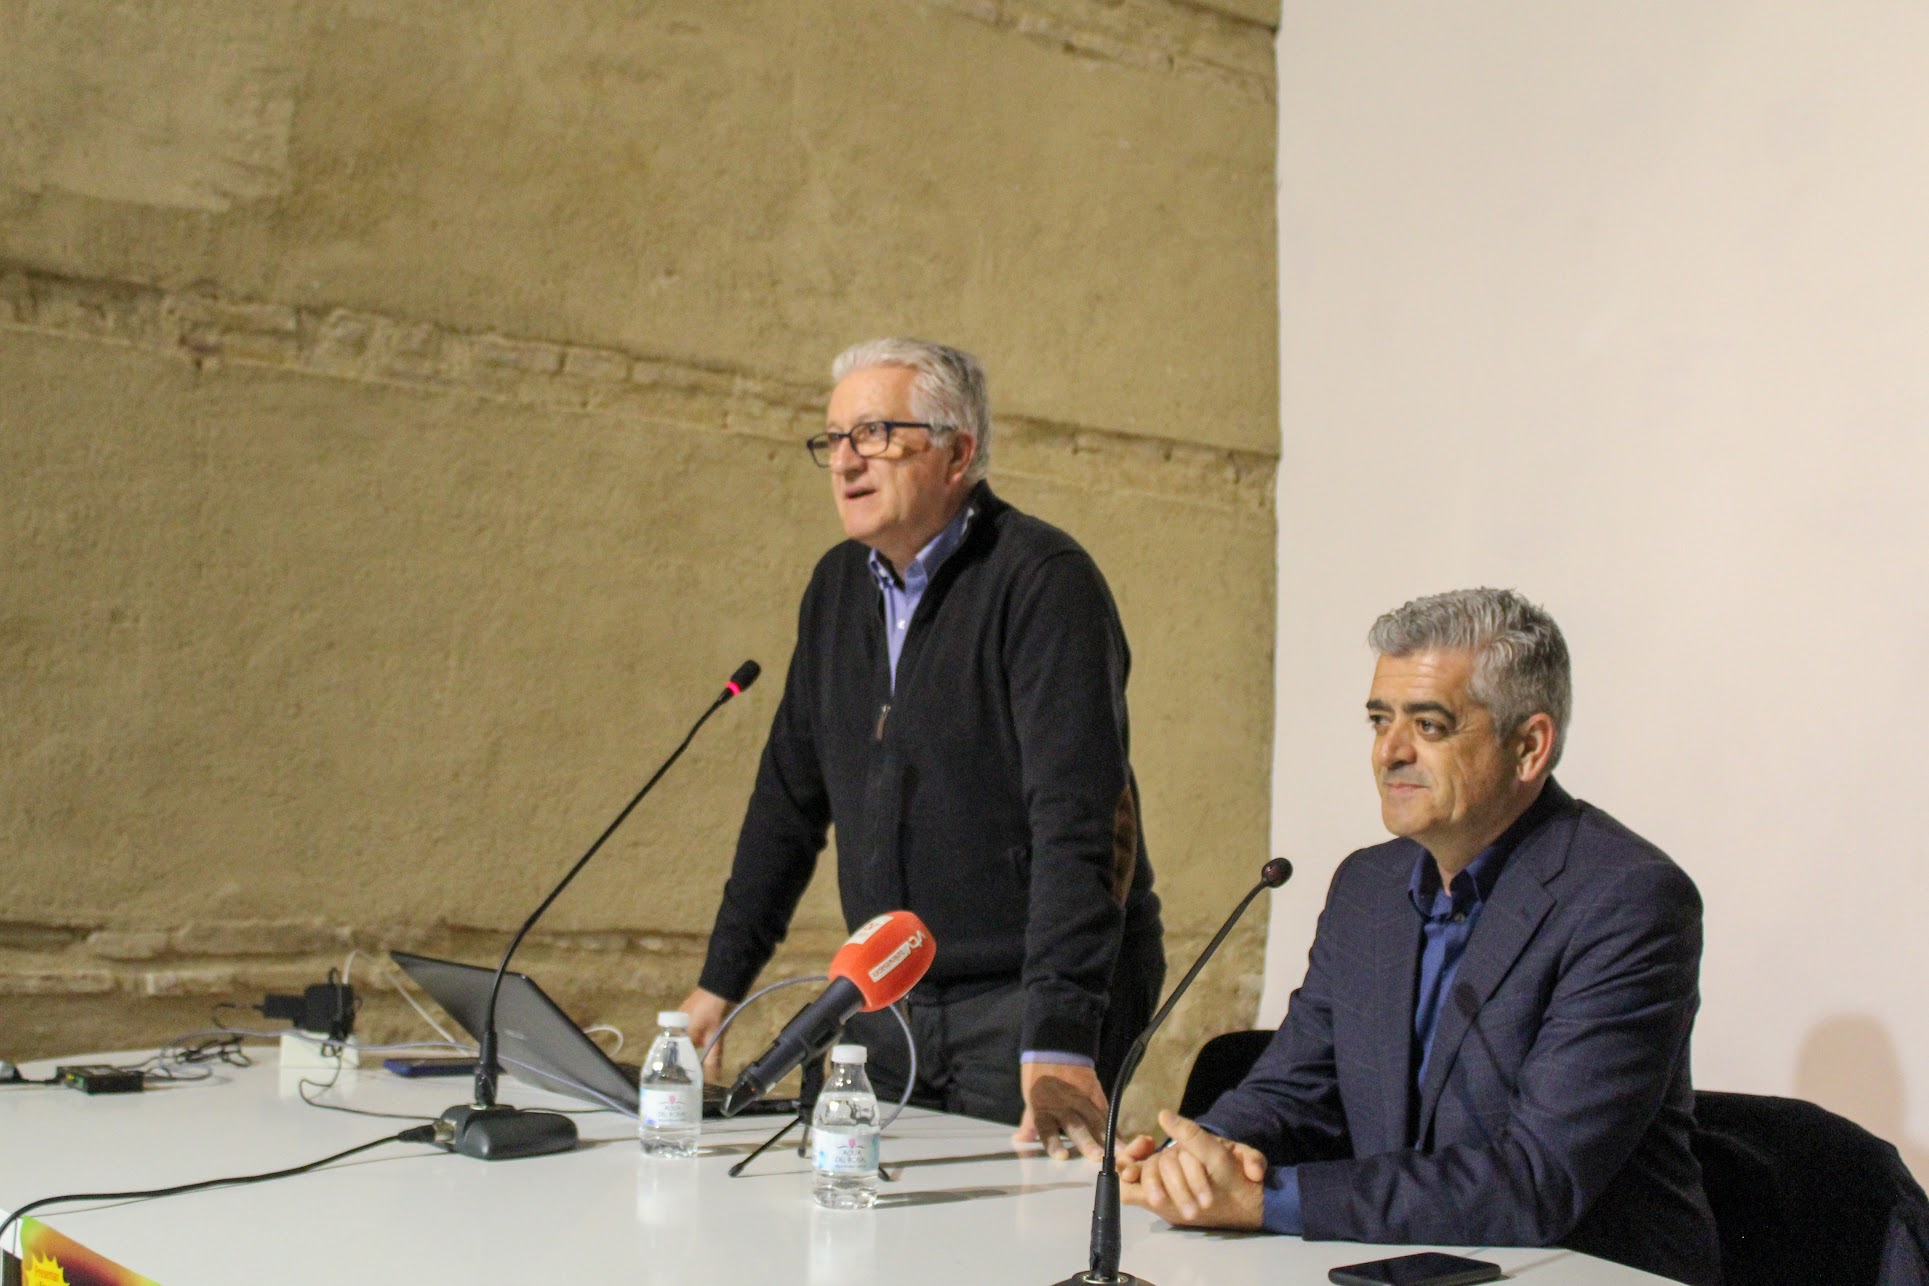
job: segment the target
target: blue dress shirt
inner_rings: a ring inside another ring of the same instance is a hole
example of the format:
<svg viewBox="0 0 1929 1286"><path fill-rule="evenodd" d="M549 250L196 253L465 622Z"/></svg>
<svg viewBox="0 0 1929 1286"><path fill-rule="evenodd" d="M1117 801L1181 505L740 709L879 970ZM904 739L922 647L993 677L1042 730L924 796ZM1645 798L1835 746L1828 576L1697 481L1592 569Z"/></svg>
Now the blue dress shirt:
<svg viewBox="0 0 1929 1286"><path fill-rule="evenodd" d="M942 564L957 550L975 513L975 507L967 503L900 573L896 572L879 552L873 548L869 556L869 564L883 594L886 636L893 692L897 667L909 626L923 595Z"/></svg>

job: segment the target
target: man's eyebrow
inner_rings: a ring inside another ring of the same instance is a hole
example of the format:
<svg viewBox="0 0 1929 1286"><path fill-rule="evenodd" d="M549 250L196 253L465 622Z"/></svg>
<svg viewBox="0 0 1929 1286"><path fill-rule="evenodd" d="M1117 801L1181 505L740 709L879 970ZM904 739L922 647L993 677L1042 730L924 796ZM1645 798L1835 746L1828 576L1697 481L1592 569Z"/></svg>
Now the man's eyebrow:
<svg viewBox="0 0 1929 1286"><path fill-rule="evenodd" d="M1400 708L1402 712L1410 716L1425 713L1439 714L1451 722L1457 722L1457 717L1451 709L1442 703L1434 701L1405 702ZM1369 698L1366 703L1366 711L1374 713L1390 713L1394 707L1386 700L1378 698Z"/></svg>

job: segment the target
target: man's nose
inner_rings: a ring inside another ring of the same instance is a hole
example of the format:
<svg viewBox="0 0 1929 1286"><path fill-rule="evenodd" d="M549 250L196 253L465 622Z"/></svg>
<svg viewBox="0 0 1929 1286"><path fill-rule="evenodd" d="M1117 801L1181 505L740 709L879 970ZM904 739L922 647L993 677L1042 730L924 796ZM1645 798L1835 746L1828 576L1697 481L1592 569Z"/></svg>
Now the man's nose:
<svg viewBox="0 0 1929 1286"><path fill-rule="evenodd" d="M838 475L854 474L864 468L865 458L859 455L848 437L833 438L829 461L831 470Z"/></svg>
<svg viewBox="0 0 1929 1286"><path fill-rule="evenodd" d="M1396 766L1411 762L1413 758L1411 738L1405 729L1396 723L1376 737L1373 748L1373 763L1380 768Z"/></svg>

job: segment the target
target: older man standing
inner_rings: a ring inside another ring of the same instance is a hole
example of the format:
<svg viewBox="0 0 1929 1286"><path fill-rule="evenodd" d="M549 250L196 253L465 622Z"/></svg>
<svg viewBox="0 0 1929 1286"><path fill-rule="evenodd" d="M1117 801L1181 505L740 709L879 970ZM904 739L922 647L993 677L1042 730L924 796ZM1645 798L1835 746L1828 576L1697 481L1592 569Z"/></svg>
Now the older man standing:
<svg viewBox="0 0 1929 1286"><path fill-rule="evenodd" d="M1690 1143L1693 1103L1688 1049L1697 1002L1702 908L1693 882L1662 852L1552 781L1570 717L1570 664L1564 639L1548 614L1511 592L1481 589L1418 599L1380 618L1369 637L1379 657L1366 707L1384 825L1401 839L1351 854L1335 872L1304 977L1280 1029L1248 1077L1194 1123L1167 1112L1160 1119L1176 1145L1158 1153L1144 1137L1126 1146L1125 1198L1180 1223L1387 1243L1565 1246L1701 1286L1720 1281L1716 1234Z"/></svg>
<svg viewBox="0 0 1929 1286"><path fill-rule="evenodd" d="M728 1002L744 995L784 934L831 827L836 829L841 906L849 926L902 907L923 917L937 941L936 961L908 1005L919 1049L919 1101L1020 1126L1015 1139L1039 1139L1054 1156L1067 1155L1064 1139L1095 1156L1111 1074L1156 1001L1164 970L1159 910L1142 836L1137 788L1129 764L1125 687L1130 657L1115 606L1095 563L1069 536L1001 502L986 485L991 428L983 369L969 353L919 340L889 339L857 345L835 360L826 431L807 443L813 460L827 469L847 537L820 560L804 598L785 693L772 725L697 989L684 1001L699 1043L717 1028ZM854 1019L849 1036L867 1043L880 1093L895 1093L907 1076L902 1035L881 1013Z"/></svg>

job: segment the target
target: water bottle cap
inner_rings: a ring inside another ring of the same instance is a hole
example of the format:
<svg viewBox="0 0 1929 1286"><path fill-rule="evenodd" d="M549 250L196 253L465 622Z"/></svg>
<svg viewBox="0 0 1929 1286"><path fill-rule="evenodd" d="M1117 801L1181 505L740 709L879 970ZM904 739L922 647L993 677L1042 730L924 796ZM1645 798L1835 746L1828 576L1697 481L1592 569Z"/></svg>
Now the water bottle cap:
<svg viewBox="0 0 1929 1286"><path fill-rule="evenodd" d="M687 1029L690 1022L689 1014L678 1011L660 1011L657 1016L659 1026L668 1028Z"/></svg>
<svg viewBox="0 0 1929 1286"><path fill-rule="evenodd" d="M850 1044L839 1044L834 1046L831 1052L831 1058L834 1063L853 1064L864 1064L867 1060L867 1049L864 1045Z"/></svg>

